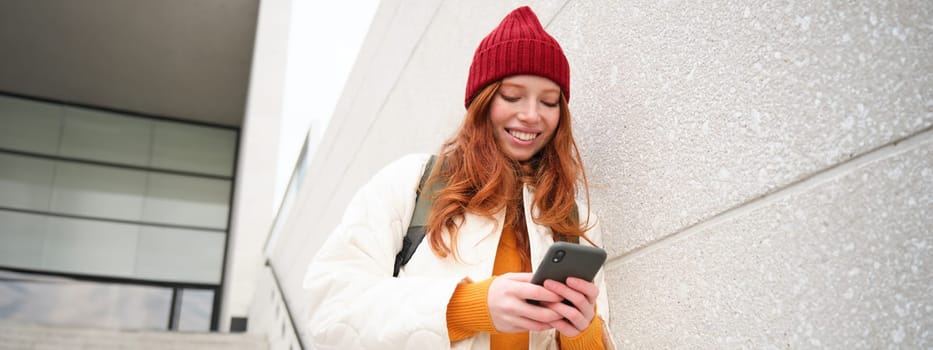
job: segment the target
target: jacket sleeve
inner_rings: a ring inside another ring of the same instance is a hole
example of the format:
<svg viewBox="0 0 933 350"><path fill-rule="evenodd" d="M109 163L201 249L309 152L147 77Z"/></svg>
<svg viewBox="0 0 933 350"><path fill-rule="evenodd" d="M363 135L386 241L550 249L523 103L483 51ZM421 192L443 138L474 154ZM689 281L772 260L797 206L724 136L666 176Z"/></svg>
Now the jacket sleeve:
<svg viewBox="0 0 933 350"><path fill-rule="evenodd" d="M341 221L309 264L303 284L308 293L310 314L306 331L315 349L447 349L450 345L447 333L446 320L447 305L457 284L464 276L393 278L394 257L399 250L414 206L415 191L428 155L413 155L397 160L380 171L358 191L349 204ZM430 249L424 244L421 249Z"/></svg>

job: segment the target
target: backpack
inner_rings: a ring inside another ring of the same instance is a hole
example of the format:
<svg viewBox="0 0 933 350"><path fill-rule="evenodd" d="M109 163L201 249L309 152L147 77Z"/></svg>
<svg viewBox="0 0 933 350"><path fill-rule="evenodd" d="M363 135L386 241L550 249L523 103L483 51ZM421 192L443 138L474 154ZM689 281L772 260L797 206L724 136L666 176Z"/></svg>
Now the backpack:
<svg viewBox="0 0 933 350"><path fill-rule="evenodd" d="M393 277L398 277L401 267L408 263L416 250L423 240L426 234L425 227L429 211L433 203L432 197L434 192L444 186L444 181L437 183L429 188L424 187L430 175L436 159L436 155L431 155L425 167L418 187L416 191L416 202L408 228L402 242L402 247L396 256L394 266ZM580 238L577 236L558 234L558 241L578 243ZM573 217L578 217L578 207L574 205L572 213Z"/></svg>

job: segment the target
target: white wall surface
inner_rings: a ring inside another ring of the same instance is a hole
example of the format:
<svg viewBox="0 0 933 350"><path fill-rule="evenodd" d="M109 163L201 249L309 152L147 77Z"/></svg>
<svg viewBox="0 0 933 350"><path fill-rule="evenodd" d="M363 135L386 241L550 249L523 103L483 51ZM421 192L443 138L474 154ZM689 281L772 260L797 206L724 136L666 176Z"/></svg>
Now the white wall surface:
<svg viewBox="0 0 933 350"><path fill-rule="evenodd" d="M228 243L219 327L219 331L228 331L231 317L245 317L249 311L263 263L262 247L269 231L273 217L276 158L285 81L290 0L261 1L251 71L250 88L240 141L237 165L237 178Z"/></svg>
<svg viewBox="0 0 933 350"><path fill-rule="evenodd" d="M375 1L371 0L350 3L278 0L261 2L246 117L241 150L238 190L228 267L221 326L221 330L227 330L230 317L242 317L248 314L264 260L262 250L273 224L277 210L282 210L284 193L289 187L289 180L307 136L309 153L315 151L333 110L376 7ZM252 323L251 331L266 325Z"/></svg>
<svg viewBox="0 0 933 350"><path fill-rule="evenodd" d="M611 257L607 265L614 336L625 349L700 348L925 348L933 346L933 253L933 128L933 2L905 1L845 3L811 2L543 1L530 3L550 33L562 44L571 64L573 125L589 174L593 204L601 219ZM308 311L300 285L308 261L333 228L353 193L379 168L407 152L433 152L460 122L466 75L475 46L519 1L401 1L383 0L297 200L270 258L282 281L282 290L300 326Z"/></svg>

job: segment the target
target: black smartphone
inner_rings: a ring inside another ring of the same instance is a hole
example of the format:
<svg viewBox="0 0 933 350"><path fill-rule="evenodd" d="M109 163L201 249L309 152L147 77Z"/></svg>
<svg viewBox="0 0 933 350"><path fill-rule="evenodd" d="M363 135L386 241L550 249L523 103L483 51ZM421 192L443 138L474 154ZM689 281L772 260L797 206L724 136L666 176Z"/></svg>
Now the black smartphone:
<svg viewBox="0 0 933 350"><path fill-rule="evenodd" d="M606 252L600 248L564 242L556 242L549 249L533 275L531 282L538 285L543 285L544 281L549 279L564 283L570 277L581 278L591 283L607 258ZM527 300L532 304L539 305L537 300ZM563 303L574 306L568 301L564 299Z"/></svg>
<svg viewBox="0 0 933 350"><path fill-rule="evenodd" d="M595 247L565 242L555 242L548 250L544 258L539 265L532 278L531 283L542 285L548 278L565 284L568 277L577 277L592 282L598 272L607 258L605 250Z"/></svg>

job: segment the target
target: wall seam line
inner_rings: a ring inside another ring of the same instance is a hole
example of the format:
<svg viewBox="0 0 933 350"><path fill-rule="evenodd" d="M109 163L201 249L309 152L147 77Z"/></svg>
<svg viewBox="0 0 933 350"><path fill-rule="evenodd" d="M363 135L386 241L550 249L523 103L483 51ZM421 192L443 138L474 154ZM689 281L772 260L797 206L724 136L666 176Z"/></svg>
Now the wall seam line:
<svg viewBox="0 0 933 350"><path fill-rule="evenodd" d="M570 0L566 0L560 7L551 17L544 26L545 28L549 28L554 21L563 11L568 4L569 4Z"/></svg>
<svg viewBox="0 0 933 350"><path fill-rule="evenodd" d="M837 178L847 175L853 171L875 162L881 160L907 152L933 142L933 125L929 125L910 135L887 143L856 156L823 169L769 192L738 204L715 215L657 239L623 254L611 258L606 262L606 266L619 265L662 248L733 219L743 216L753 211Z"/></svg>

